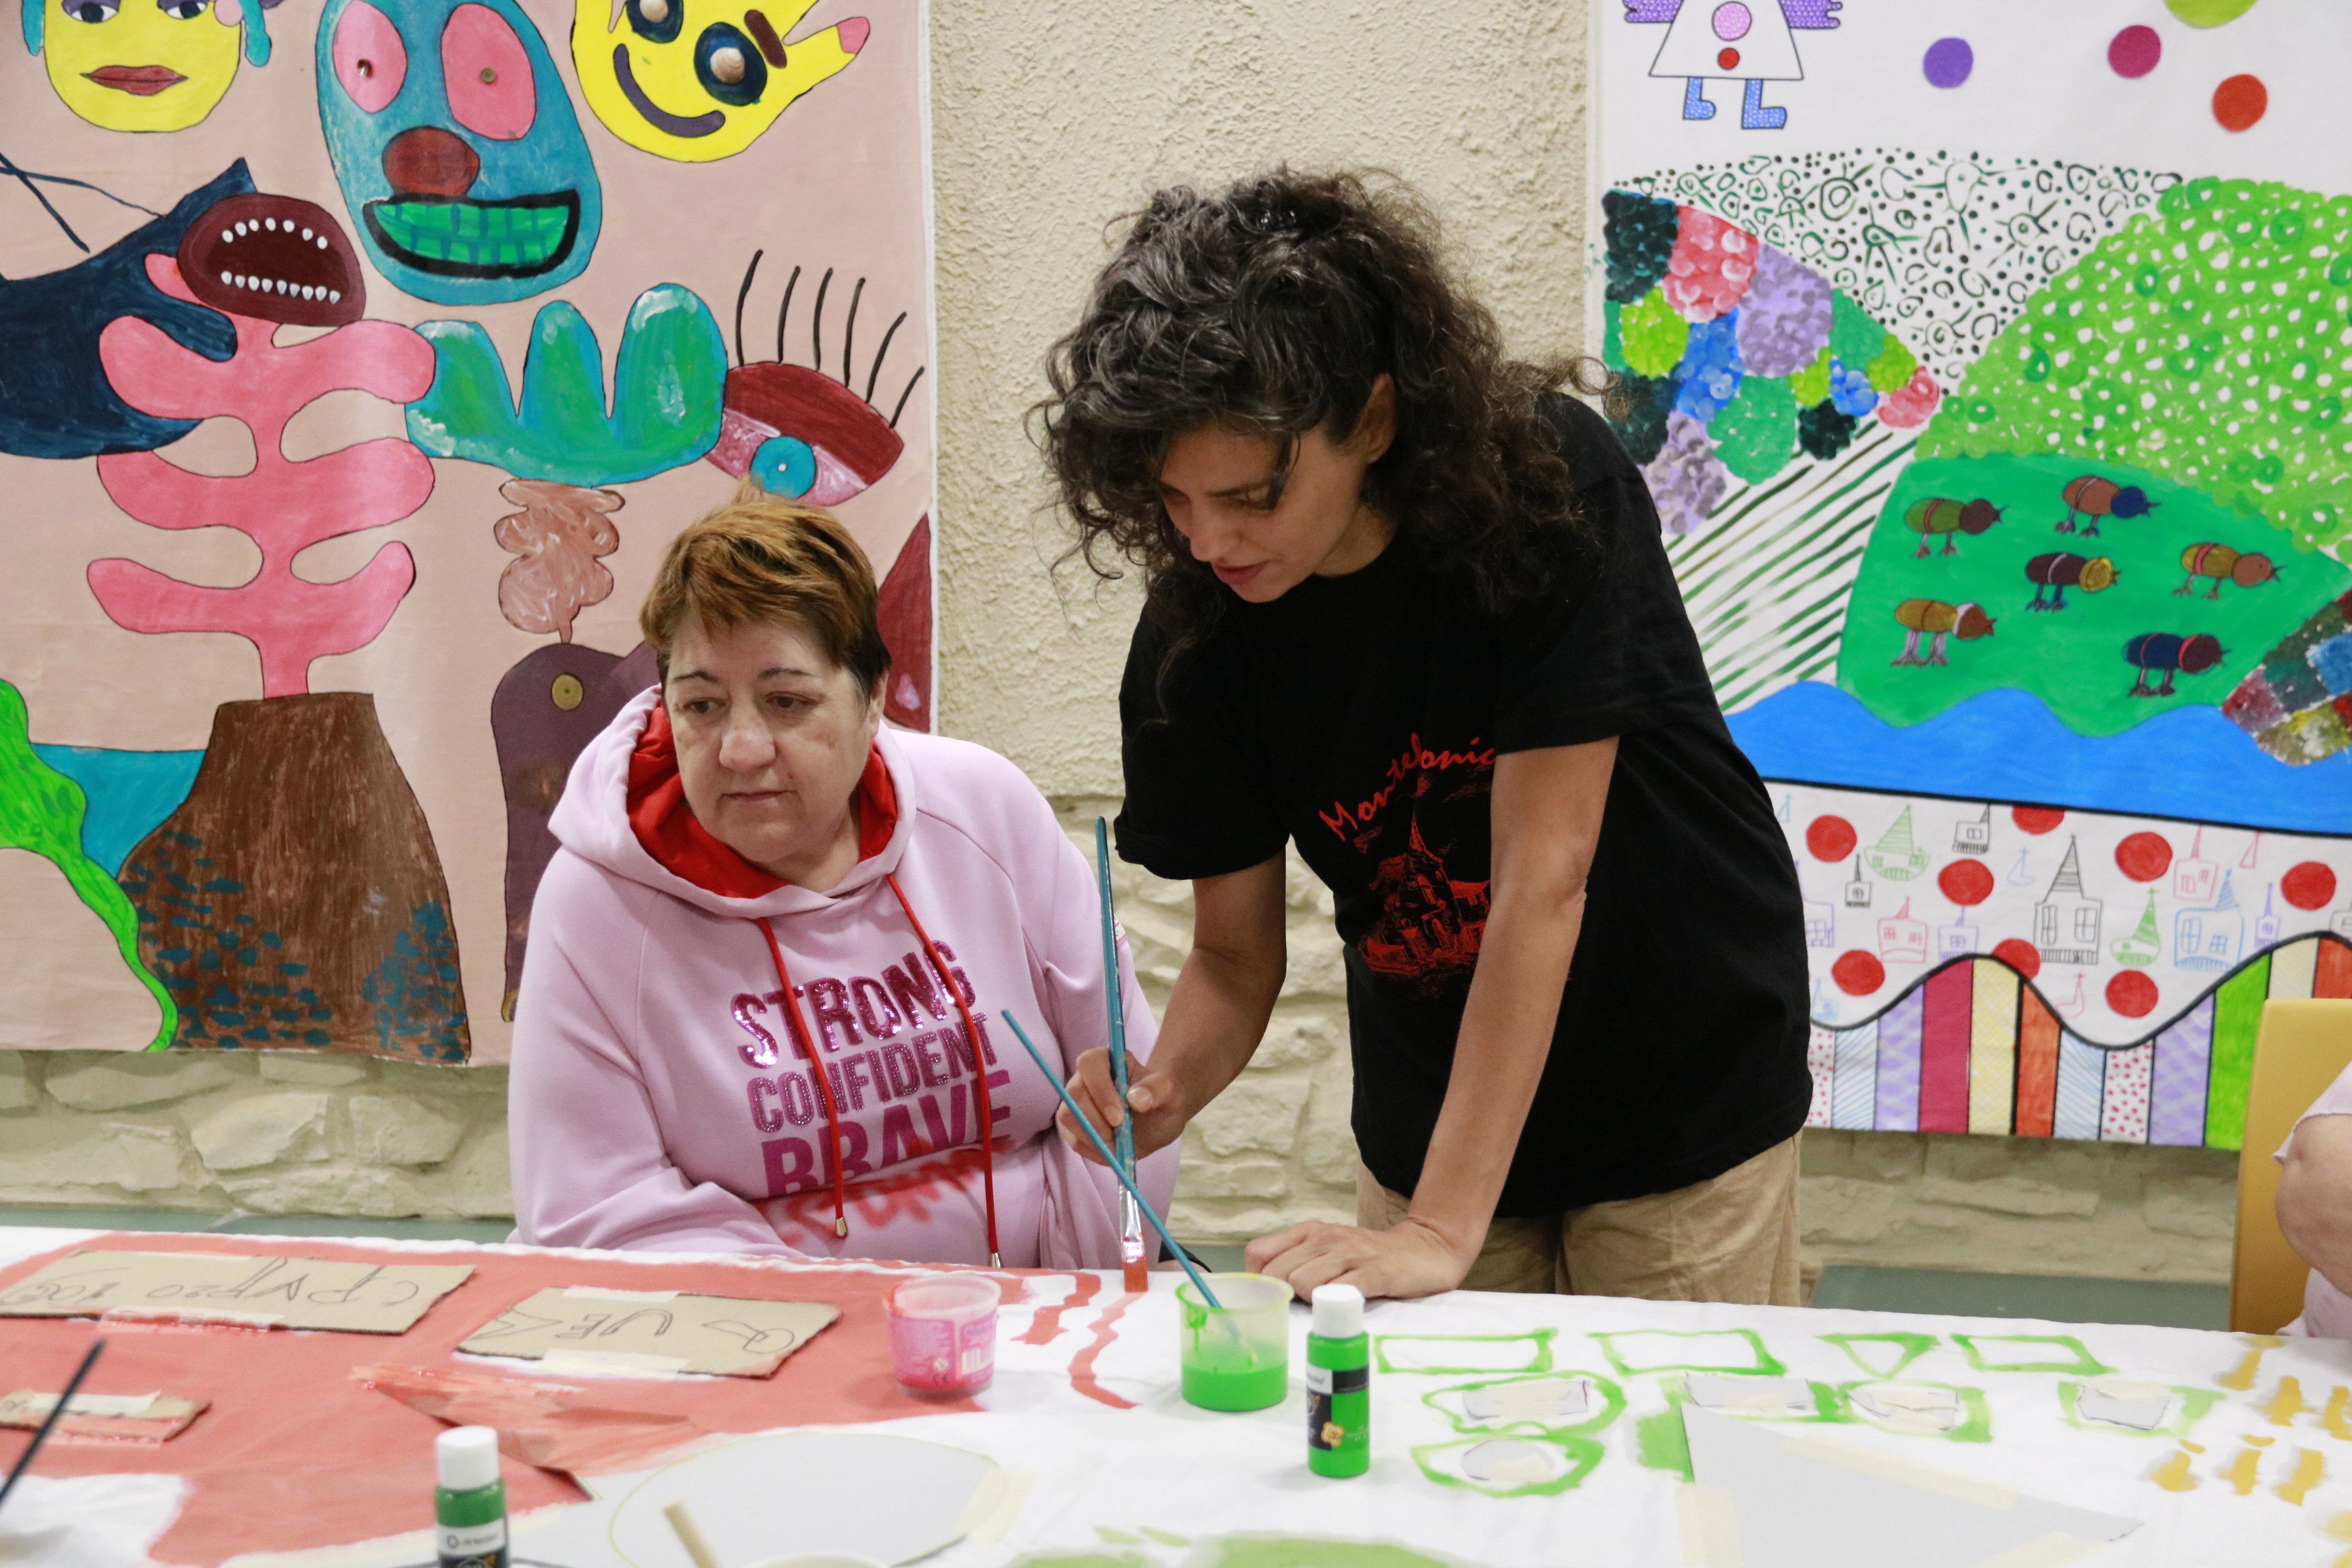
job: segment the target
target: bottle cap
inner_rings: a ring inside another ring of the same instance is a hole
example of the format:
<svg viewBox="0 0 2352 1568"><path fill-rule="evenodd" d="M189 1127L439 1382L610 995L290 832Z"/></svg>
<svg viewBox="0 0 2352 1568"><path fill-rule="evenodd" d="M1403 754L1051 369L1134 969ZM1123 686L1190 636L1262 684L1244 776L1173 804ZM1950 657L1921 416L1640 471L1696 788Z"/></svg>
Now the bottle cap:
<svg viewBox="0 0 2352 1568"><path fill-rule="evenodd" d="M1364 1297L1359 1289L1351 1285L1329 1283L1317 1288L1312 1294L1313 1321L1312 1332L1319 1338L1350 1339L1364 1333Z"/></svg>
<svg viewBox="0 0 2352 1568"><path fill-rule="evenodd" d="M473 1491L499 1481L497 1429L483 1426L467 1426L443 1431L436 1439L437 1483L443 1489L457 1491Z"/></svg>

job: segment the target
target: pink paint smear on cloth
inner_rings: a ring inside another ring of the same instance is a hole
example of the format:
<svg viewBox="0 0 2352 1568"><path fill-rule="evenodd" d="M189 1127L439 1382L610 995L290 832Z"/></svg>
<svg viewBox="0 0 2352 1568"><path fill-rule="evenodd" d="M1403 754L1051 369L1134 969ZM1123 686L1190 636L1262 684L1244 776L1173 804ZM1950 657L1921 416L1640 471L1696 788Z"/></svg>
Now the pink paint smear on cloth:
<svg viewBox="0 0 2352 1568"><path fill-rule="evenodd" d="M185 1507L152 1552L160 1563L214 1564L243 1552L292 1551L377 1539L429 1523L434 1436L446 1420L499 1426L510 1507L515 1513L585 1499L562 1469L592 1474L635 1468L700 1436L797 1426L866 1422L979 1408L970 1401L916 1400L891 1376L884 1296L904 1270L841 1263L639 1261L543 1253L381 1248L346 1243L110 1234L81 1247L389 1263L470 1265L476 1272L403 1336L106 1323L82 1319L0 1319L0 1358L13 1386L57 1390L100 1332L110 1342L85 1394L165 1393L210 1401L210 1408L169 1443L47 1447L36 1465L48 1478L127 1472L180 1474L192 1483ZM515 1377L457 1360L456 1347L483 1324L542 1289L576 1286L679 1291L832 1303L842 1314L770 1377L576 1384ZM1051 1300L1057 1275L992 1272L1011 1301ZM0 1270L2 1289L62 1257L64 1248ZM12 1464L31 1433L0 1431L0 1470ZM1068 1306L1094 1297L1101 1282L1081 1273Z"/></svg>

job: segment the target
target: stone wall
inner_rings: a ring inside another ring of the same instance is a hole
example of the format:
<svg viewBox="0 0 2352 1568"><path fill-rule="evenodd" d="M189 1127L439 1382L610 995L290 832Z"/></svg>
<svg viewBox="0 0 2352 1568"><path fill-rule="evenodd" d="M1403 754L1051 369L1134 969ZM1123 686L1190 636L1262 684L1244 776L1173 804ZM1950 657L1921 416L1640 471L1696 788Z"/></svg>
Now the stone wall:
<svg viewBox="0 0 2352 1568"><path fill-rule="evenodd" d="M441 1068L307 1052L134 1054L46 1050L0 1054L0 1205L125 1206L195 1211L447 1218L499 1217L509 1214L503 1068Z"/></svg>
<svg viewBox="0 0 2352 1568"><path fill-rule="evenodd" d="M0 1205L65 1205L374 1217L492 1218L509 1215L503 1068L438 1068L310 1052L116 1054L109 1052L0 1052ZM2229 1279L2236 1157L2227 1152L1972 1137L1813 1131L1803 1141L1802 1232L1809 1267L1832 1262L2216 1282ZM1265 1041L1240 1080L1189 1128L1171 1228L1188 1242L1235 1244L1304 1218L1352 1219L1354 1154L1342 972L1328 894L1293 856L1288 870L1288 974ZM1192 934L1189 889L1114 860L1114 889L1144 987L1156 1010L1163 1009ZM1065 828L1090 858L1093 817L1117 803L1081 798L1061 803Z"/></svg>

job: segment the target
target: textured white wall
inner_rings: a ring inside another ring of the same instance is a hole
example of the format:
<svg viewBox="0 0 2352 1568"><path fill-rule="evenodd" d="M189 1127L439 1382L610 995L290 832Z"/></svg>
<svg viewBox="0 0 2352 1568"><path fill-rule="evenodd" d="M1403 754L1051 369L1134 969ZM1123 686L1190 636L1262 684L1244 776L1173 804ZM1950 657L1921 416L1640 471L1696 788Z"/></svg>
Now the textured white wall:
<svg viewBox="0 0 2352 1568"><path fill-rule="evenodd" d="M1136 605L1127 587L1100 592L1079 565L1047 576L1068 537L1048 511L1039 460L1022 430L1023 412L1041 395L1044 351L1071 322L1107 250L1105 225L1167 183L1213 186L1275 163L1384 167L1415 184L1438 208L1467 278L1499 314L1513 347L1533 355L1572 349L1581 334L1585 157L1583 6L1562 0L1214 0L1184 5L1059 0L932 0L932 70L938 253L942 728L1005 752L1055 796L1113 795L1120 789L1114 696Z"/></svg>

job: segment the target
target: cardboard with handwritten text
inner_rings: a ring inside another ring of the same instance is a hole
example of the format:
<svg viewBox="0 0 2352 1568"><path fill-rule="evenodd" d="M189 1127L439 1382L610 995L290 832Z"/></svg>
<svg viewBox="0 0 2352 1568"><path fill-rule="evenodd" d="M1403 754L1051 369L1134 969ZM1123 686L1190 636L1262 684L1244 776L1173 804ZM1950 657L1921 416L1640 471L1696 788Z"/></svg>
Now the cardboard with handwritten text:
<svg viewBox="0 0 2352 1568"><path fill-rule="evenodd" d="M329 1261L277 1255L236 1256L86 1250L68 1255L0 1292L0 1316L143 1318L388 1334L405 1333L434 1303L469 1278L471 1267Z"/></svg>
<svg viewBox="0 0 2352 1568"><path fill-rule="evenodd" d="M75 1394L51 1433L54 1441L162 1442L180 1434L209 1405L209 1401L161 1394ZM0 1399L0 1427L38 1429L48 1422L60 1395L21 1388Z"/></svg>
<svg viewBox="0 0 2352 1568"><path fill-rule="evenodd" d="M574 1287L541 1290L493 1320L459 1345L464 1352L540 1360L550 1369L662 1377L686 1373L752 1377L767 1377L790 1354L840 1316L837 1307L818 1303L717 1297L667 1291L629 1291Z"/></svg>

